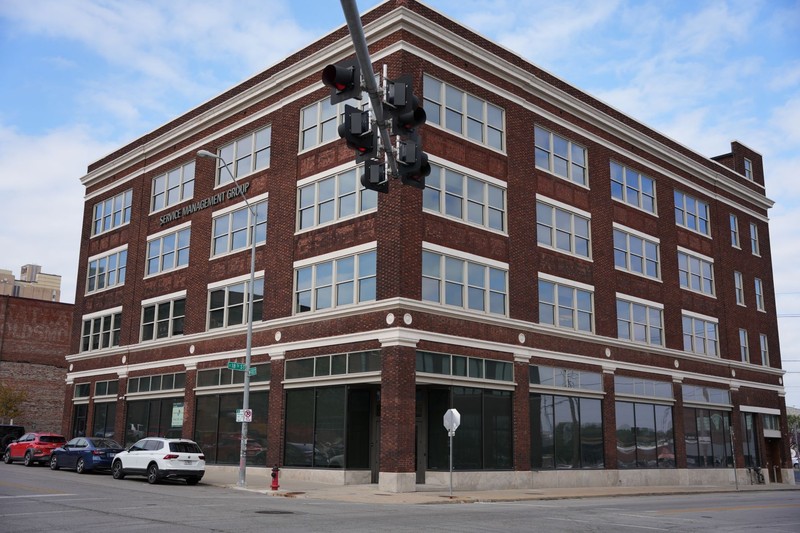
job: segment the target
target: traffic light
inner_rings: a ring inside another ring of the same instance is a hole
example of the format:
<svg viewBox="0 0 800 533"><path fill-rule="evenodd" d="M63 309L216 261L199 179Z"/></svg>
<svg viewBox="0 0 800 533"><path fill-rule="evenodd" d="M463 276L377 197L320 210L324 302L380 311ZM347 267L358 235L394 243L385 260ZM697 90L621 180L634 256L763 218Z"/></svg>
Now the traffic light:
<svg viewBox="0 0 800 533"><path fill-rule="evenodd" d="M345 140L348 146L356 151L356 162L359 162L376 158L378 145L377 138L377 130L371 127L369 111L363 111L355 107L349 105L345 105L344 118L343 122L338 128L338 135Z"/></svg>
<svg viewBox="0 0 800 533"><path fill-rule="evenodd" d="M407 139L400 140L399 145L397 159L399 176L403 184L409 185L421 189L425 189L425 178L431 173L431 167L428 161L428 155L423 152L417 137Z"/></svg>
<svg viewBox="0 0 800 533"><path fill-rule="evenodd" d="M361 182L362 186L368 189L383 193L388 193L388 181L386 178L386 174L384 164L380 161L372 159L366 162L364 166L364 172L361 177Z"/></svg>
<svg viewBox="0 0 800 533"><path fill-rule="evenodd" d="M410 75L403 75L395 80L388 80L384 102L384 108L391 120L393 133L403 136L412 134L416 127L423 125L426 120L426 113L419 103L419 99L413 94L413 81Z"/></svg>
<svg viewBox="0 0 800 533"><path fill-rule="evenodd" d="M327 65L323 70L322 75L322 80L325 85L331 88L330 101L332 105L342 101L354 98L361 99L361 72L357 59L353 58L336 64Z"/></svg>

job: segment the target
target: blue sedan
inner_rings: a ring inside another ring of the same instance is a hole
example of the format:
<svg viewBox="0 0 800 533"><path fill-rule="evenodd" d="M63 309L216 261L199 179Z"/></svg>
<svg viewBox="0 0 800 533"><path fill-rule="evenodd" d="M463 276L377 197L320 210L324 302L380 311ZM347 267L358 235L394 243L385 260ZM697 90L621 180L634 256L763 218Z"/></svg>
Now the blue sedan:
<svg viewBox="0 0 800 533"><path fill-rule="evenodd" d="M112 461L118 452L123 451L123 447L113 440L106 438L76 437L69 441L61 447L54 450L51 455L50 462L50 469L55 470L62 468L75 469L77 473L86 473L98 470L110 470Z"/></svg>

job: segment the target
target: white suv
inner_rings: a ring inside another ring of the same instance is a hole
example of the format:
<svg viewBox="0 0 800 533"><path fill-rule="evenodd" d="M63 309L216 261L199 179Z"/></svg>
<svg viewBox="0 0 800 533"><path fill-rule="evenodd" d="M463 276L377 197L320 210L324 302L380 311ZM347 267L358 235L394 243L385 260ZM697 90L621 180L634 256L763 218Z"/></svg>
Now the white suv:
<svg viewBox="0 0 800 533"><path fill-rule="evenodd" d="M163 479L184 479L188 485L195 485L201 480L205 472L205 458L201 449L194 441L183 439L174 439L150 437L138 441L125 451L117 453L111 467L112 476L116 479L122 479L127 475L145 475L149 483L154 484Z"/></svg>

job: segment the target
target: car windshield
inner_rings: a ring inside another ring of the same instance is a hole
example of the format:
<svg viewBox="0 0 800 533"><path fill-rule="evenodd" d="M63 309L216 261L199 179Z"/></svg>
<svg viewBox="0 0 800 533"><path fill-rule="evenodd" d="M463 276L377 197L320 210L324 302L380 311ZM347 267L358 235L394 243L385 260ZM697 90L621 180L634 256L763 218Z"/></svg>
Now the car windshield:
<svg viewBox="0 0 800 533"><path fill-rule="evenodd" d="M50 436L44 435L46 436L40 436L40 442L47 443L65 443L66 441L65 437L59 436Z"/></svg>
<svg viewBox="0 0 800 533"><path fill-rule="evenodd" d="M170 451L180 453L202 453L202 451L196 443L192 442L170 442L169 445Z"/></svg>
<svg viewBox="0 0 800 533"><path fill-rule="evenodd" d="M118 449L122 446L115 441L111 439L93 439L94 446L97 448L113 448Z"/></svg>

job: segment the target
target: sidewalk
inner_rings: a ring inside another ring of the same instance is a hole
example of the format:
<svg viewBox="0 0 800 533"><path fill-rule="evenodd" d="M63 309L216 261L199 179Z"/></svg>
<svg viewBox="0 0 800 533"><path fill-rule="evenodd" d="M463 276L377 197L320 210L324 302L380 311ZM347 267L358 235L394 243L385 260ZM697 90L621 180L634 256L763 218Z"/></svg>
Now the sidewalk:
<svg viewBox="0 0 800 533"><path fill-rule="evenodd" d="M217 466L206 466L206 473L202 481L204 484L260 493L269 497L305 498L357 503L405 504L431 504L520 501L623 496L736 492L735 486L685 486L607 487L523 489L480 491L453 491L451 497L449 487L418 485L417 492L405 493L396 493L380 491L377 484L359 485L335 485L297 480L281 481L279 490L271 490L270 470L265 468L248 467L246 474L246 488L238 488L239 467ZM739 491L787 490L800 490L800 486L785 484L754 485L739 483Z"/></svg>

